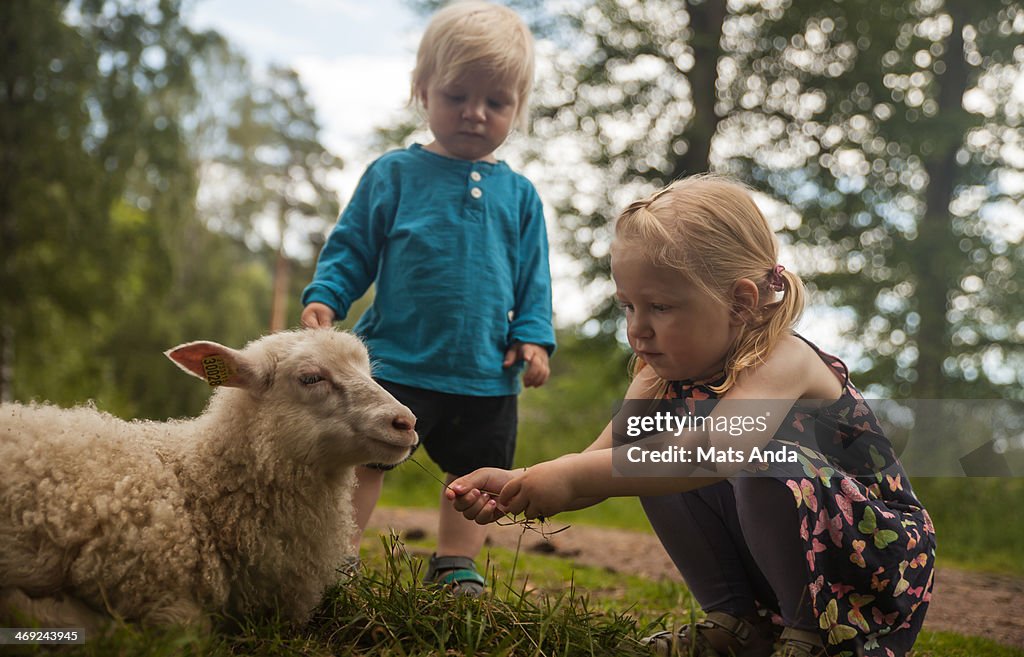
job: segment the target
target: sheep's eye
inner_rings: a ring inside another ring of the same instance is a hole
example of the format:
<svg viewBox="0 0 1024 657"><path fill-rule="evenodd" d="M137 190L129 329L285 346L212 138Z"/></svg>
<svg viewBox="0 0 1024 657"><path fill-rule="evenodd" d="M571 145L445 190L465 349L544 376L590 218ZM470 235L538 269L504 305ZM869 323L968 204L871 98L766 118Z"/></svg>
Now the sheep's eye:
<svg viewBox="0 0 1024 657"><path fill-rule="evenodd" d="M313 385L321 382L325 380L322 376L314 374L309 374L305 375L300 375L298 378L299 382L305 385Z"/></svg>

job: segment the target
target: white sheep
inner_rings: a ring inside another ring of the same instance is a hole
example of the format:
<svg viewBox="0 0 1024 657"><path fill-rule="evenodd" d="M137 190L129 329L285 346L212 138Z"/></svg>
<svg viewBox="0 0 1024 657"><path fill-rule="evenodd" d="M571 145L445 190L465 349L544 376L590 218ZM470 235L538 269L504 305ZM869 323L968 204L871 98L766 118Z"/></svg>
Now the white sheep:
<svg viewBox="0 0 1024 657"><path fill-rule="evenodd" d="M371 379L367 350L355 336L328 328L271 334L237 351L212 342L188 342L165 353L182 368L217 387L204 413L196 418L164 422L124 421L88 406L66 409L41 404L0 406L0 628L31 617L45 627L101 627L113 616L150 625L195 623L208 626L212 613L229 618L267 614L302 622L316 606L348 554L354 524L351 505L355 465L371 462L395 463L407 458L417 441L414 415Z"/></svg>

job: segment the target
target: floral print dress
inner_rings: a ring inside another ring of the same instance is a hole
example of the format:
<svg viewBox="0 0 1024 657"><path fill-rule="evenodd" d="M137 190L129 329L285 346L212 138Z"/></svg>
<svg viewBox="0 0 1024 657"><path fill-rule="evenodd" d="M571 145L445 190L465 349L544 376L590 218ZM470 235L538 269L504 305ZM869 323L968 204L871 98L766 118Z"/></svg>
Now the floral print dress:
<svg viewBox="0 0 1024 657"><path fill-rule="evenodd" d="M932 592L935 552L935 531L928 514L914 494L909 480L871 409L851 382L844 362L808 343L839 378L845 388L840 399L816 410L794 406L766 450L796 449L797 464L774 463L754 475L776 477L792 490L799 520L799 530L806 554L807 586L828 656L900 657L911 648L922 625ZM670 381L666 400L680 400L699 413L709 412L718 396L710 387L721 381Z"/></svg>

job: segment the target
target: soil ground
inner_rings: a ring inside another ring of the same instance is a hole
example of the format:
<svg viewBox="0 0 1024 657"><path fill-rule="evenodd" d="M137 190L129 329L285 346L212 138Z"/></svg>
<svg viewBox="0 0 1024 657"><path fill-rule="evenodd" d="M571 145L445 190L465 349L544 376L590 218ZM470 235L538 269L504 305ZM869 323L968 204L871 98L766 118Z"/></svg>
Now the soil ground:
<svg viewBox="0 0 1024 657"><path fill-rule="evenodd" d="M980 636L1007 645L1024 648L1024 616L1020 602L1024 599L1024 578L939 568L936 573L934 593L924 626L928 630ZM611 572L622 572L654 579L682 580L654 535L640 532L584 526L575 526L546 540L531 531L522 537L522 549L563 557L581 565L603 568ZM401 535L433 537L437 526L437 512L429 509L379 507L371 520L371 531L391 527ZM493 526L488 539L490 544L515 550L523 530L517 526Z"/></svg>

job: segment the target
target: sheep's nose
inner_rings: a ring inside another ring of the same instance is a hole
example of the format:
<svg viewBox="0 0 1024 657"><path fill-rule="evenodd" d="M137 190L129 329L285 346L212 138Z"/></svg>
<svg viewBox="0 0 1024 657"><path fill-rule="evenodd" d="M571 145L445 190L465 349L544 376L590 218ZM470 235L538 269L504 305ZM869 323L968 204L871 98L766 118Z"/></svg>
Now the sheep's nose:
<svg viewBox="0 0 1024 657"><path fill-rule="evenodd" d="M399 431L412 431L415 427L415 418L410 416L398 415L392 419L392 426Z"/></svg>

